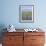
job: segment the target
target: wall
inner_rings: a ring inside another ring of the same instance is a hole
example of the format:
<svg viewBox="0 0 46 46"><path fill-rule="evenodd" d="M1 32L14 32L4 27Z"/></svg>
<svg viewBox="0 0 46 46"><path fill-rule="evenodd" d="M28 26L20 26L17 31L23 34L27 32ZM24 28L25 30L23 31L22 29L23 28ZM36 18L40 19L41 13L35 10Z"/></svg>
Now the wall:
<svg viewBox="0 0 46 46"><path fill-rule="evenodd" d="M37 20L38 20L36 15L37 15L37 8L36 8L37 7L36 4L34 0L32 1L32 0L28 0L28 1L27 0L3 0L1 1L2 3L1 4L2 6L1 6L1 15L0 16L2 17L0 18L0 23L6 25L6 26L10 24L13 24L16 28L29 28L29 27L34 27L37 26L37 23L38 23ZM19 5L31 5L34 4L34 18L35 20L34 20L34 23L27 23L25 24L25 23L19 23ZM37 19L37 20L36 20Z"/></svg>
<svg viewBox="0 0 46 46"><path fill-rule="evenodd" d="M17 28L27 28L31 27L29 28L34 27L38 27L40 24L41 27L45 27L46 29L46 21L43 20L46 20L46 5L45 7L46 1L41 0L43 1L39 0L1 0L1 9L0 22L0 26L2 24L6 26L10 24L12 24ZM33 3L34 7L34 23L25 23L27 24L23 23L19 23L19 5L32 5Z"/></svg>

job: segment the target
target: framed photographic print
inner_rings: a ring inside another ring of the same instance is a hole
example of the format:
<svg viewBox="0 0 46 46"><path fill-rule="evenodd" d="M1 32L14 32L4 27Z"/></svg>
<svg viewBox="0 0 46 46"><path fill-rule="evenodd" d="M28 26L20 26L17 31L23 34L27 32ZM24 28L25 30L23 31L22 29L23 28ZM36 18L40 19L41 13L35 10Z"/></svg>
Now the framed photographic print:
<svg viewBox="0 0 46 46"><path fill-rule="evenodd" d="M27 22L31 23L29 22L34 22L34 5L20 5L19 8L19 20L20 22L24 22L29 23Z"/></svg>

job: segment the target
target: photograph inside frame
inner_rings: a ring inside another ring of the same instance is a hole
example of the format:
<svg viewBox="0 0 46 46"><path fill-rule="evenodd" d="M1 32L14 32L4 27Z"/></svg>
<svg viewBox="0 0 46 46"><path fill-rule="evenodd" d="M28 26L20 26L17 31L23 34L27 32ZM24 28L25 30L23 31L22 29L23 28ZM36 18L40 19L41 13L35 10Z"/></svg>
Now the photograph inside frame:
<svg viewBox="0 0 46 46"><path fill-rule="evenodd" d="M20 22L33 22L34 20L34 5L20 5L19 9L20 7Z"/></svg>

